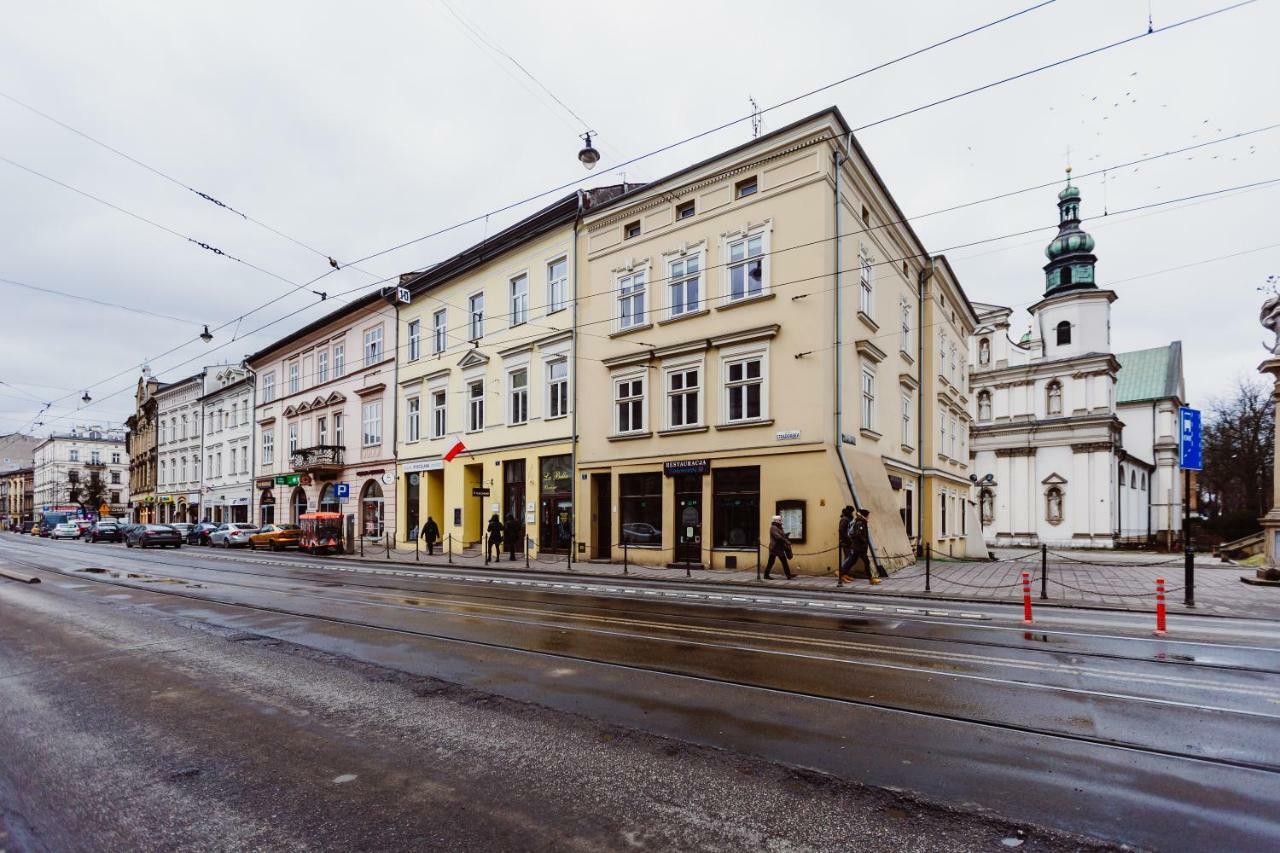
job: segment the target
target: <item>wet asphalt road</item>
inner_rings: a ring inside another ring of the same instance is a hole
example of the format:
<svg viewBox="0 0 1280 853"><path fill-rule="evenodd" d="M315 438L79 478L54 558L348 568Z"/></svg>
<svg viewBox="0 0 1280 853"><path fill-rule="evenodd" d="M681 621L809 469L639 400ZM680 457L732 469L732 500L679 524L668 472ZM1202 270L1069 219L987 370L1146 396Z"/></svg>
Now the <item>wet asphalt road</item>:
<svg viewBox="0 0 1280 853"><path fill-rule="evenodd" d="M1274 818L1280 785L1280 744L1273 735L1280 712L1280 654L1255 624L1237 642L1158 640L1114 627L1024 630L1001 618L979 621L960 607L935 616L835 609L837 598L735 594L647 585L448 572L410 578L334 571L305 558L212 554L204 550L149 551L0 537L0 564L42 575L40 587L0 586L0 681L24 686L0 704L29 776L0 767L0 813L12 836L35 846L66 797L52 794L73 775L95 790L119 788L96 766L157 761L165 743L194 756L157 784L158 766L139 767L152 790L209 785L241 835L229 846L393 847L423 845L500 849L551 847L762 849L785 842L799 849L993 849L1009 831L976 815L986 813L1115 841L1168 849L1267 849L1280 839ZM552 745L530 754L523 739L478 761L434 769L441 752L454 756L453 733L437 731L407 751L385 720L412 727L430 720L425 701L444 702L469 734L492 713L546 727ZM193 814L177 799L142 809L171 835L149 826L132 840L167 837L184 846L218 837L217 808ZM579 777L585 730L614 732L602 767L639 787ZM522 837L491 813L484 773L519 788ZM231 778L251 790L268 784L281 820L237 815L242 801L223 788ZM608 802L583 803L546 790L543 761L572 769L551 788L587 789ZM653 807L657 800L709 812L675 819L649 810L635 839L622 818ZM54 820L70 841L96 825L123 819L106 806L75 821ZM900 790L965 811L965 816L900 802L848 782ZM16 731L25 701L31 714L66 726L65 739L35 728ZM360 706L369 683L394 692L389 714ZM797 823L794 801L777 812L778 787L811 786L795 793L810 817ZM745 761L755 792L712 805L713 792L742 786ZM419 789L446 778L457 801L432 798ZM158 703L170 680L183 681L181 703ZM1026 848L1072 845L1033 831ZM206 770L193 757L212 747L219 769ZM862 824L816 832L836 815ZM620 740L650 750L634 756L614 752ZM102 738L86 751L53 746ZM707 778L686 788L677 780L690 772ZM697 803L668 793L668 777ZM246 690L245 669L267 676ZM348 695L342 713L321 710L325 706ZM677 766L648 767L653 752ZM318 734L321 721L346 729ZM169 631L183 639L141 639ZM407 760L426 749L425 765Z"/></svg>

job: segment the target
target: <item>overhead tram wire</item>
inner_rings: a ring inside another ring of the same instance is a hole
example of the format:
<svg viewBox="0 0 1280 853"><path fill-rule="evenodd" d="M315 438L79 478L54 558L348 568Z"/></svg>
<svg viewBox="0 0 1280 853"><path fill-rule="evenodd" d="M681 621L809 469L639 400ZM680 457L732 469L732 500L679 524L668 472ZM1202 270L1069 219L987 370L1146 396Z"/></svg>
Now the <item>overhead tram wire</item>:
<svg viewBox="0 0 1280 853"><path fill-rule="evenodd" d="M50 295L53 295L137 314L199 327L202 323L195 320L156 312L141 308L103 300L51 288L44 287L11 279L0 277L0 283Z"/></svg>
<svg viewBox="0 0 1280 853"><path fill-rule="evenodd" d="M841 79L732 120L653 150L611 167L617 169L673 149L751 119L752 115L760 115L869 74L928 51L990 28L1051 4L1054 0L1045 0L1034 5L858 72ZM513 202L486 213L365 256L349 263L358 264L481 220L493 215L578 185L587 178L580 178L518 201ZM983 91L1002 82L1023 77L1049 67L1055 67L1134 40L1130 39L1090 50L1022 74L969 92ZM1143 34L1148 35L1159 34L1191 22L1198 21L1251 4L1257 0L1246 0ZM262 309L285 297L280 296L230 322L242 321L249 314ZM304 286L315 284L332 273L332 269L307 282ZM953 101L965 95L952 95L946 100ZM873 124L883 124L886 119ZM919 108L908 113L919 112ZM380 281L390 281L390 277Z"/></svg>

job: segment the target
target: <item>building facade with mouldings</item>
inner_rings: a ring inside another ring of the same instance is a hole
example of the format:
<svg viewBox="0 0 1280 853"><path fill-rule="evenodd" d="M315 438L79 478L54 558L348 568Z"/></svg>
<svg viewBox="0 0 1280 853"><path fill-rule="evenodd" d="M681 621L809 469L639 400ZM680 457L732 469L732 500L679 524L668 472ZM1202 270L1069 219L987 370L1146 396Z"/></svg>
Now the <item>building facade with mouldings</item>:
<svg viewBox="0 0 1280 853"><path fill-rule="evenodd" d="M577 382L577 549L580 557L622 559L643 563L747 569L764 557L771 516L782 515L801 573L830 573L838 563L837 519L844 504L869 508L873 554L890 571L914 560L916 532L907 522L920 461L919 429L936 418L937 399L921 394L920 288L929 257L837 109L826 110L628 193L583 215L579 240Z"/></svg>
<svg viewBox="0 0 1280 853"><path fill-rule="evenodd" d="M32 467L9 469L0 475L0 527L7 530L20 528L23 522L34 521L34 471Z"/></svg>
<svg viewBox="0 0 1280 853"><path fill-rule="evenodd" d="M135 392L135 412L126 421L126 450L129 464L128 491L130 498L129 517L136 523L154 523L158 518L156 501L158 476L158 406L156 394L165 387L152 374L149 368L144 367L138 381Z"/></svg>
<svg viewBox="0 0 1280 853"><path fill-rule="evenodd" d="M53 433L34 449L33 482L33 510L37 515L43 511L69 512L91 517L102 515L122 517L128 514L130 500L129 485L130 461L126 453L126 434L118 429L106 429L99 426L77 426L65 433ZM87 500L87 495L97 491L98 501ZM95 481L99 484L93 488L85 488ZM105 504L107 512L100 512Z"/></svg>
<svg viewBox="0 0 1280 853"><path fill-rule="evenodd" d="M396 490L395 464L396 310L382 295L375 293L356 299L248 357L244 363L255 375L254 432L254 522L294 522L305 512L318 510L340 512L354 519L356 535L380 541L384 530L395 530Z"/></svg>
<svg viewBox="0 0 1280 853"><path fill-rule="evenodd" d="M191 522L199 520L199 502L201 426L197 401L202 391L204 374L201 372L165 385L155 393L156 409L156 463L155 520L160 523Z"/></svg>
<svg viewBox="0 0 1280 853"><path fill-rule="evenodd" d="M196 404L202 425L199 453L203 460L198 488L199 519L217 523L250 521L254 494L253 458L255 453L253 405L254 385L248 370L240 366L223 365L207 367L203 373L200 394Z"/></svg>

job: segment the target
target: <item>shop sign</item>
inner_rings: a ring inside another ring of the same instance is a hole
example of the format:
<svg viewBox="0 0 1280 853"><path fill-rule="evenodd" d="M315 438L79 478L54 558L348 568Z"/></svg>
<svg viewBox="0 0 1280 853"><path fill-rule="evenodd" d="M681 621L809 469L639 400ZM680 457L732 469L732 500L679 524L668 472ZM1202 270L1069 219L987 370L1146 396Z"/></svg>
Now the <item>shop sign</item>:
<svg viewBox="0 0 1280 853"><path fill-rule="evenodd" d="M265 479L261 479L256 482L257 489L268 489L274 484L274 480L270 478Z"/></svg>
<svg viewBox="0 0 1280 853"><path fill-rule="evenodd" d="M663 462L663 471L666 476L673 476L685 474L704 475L708 473L710 466L710 459L671 460Z"/></svg>
<svg viewBox="0 0 1280 853"><path fill-rule="evenodd" d="M167 504L168 503L172 503L172 495L161 495L158 502Z"/></svg>
<svg viewBox="0 0 1280 853"><path fill-rule="evenodd" d="M250 502L249 498L245 497L232 498L229 505L236 506L247 506Z"/></svg>
<svg viewBox="0 0 1280 853"><path fill-rule="evenodd" d="M857 443L856 439L853 435L846 433L841 433L841 442L845 444L852 445L856 445Z"/></svg>
<svg viewBox="0 0 1280 853"><path fill-rule="evenodd" d="M407 473L439 470L443 470L444 463L442 459L433 459L406 463L402 466L402 470Z"/></svg>
<svg viewBox="0 0 1280 853"><path fill-rule="evenodd" d="M299 485L300 479L300 475L294 474L288 475L276 475L274 479L274 485L291 486L295 486Z"/></svg>
<svg viewBox="0 0 1280 853"><path fill-rule="evenodd" d="M472 496L482 498L489 497L491 493L489 488L485 487L473 487L471 491Z"/></svg>
<svg viewBox="0 0 1280 853"><path fill-rule="evenodd" d="M775 439L779 441L798 440L802 433L798 430L790 430L788 431L778 431L775 435Z"/></svg>

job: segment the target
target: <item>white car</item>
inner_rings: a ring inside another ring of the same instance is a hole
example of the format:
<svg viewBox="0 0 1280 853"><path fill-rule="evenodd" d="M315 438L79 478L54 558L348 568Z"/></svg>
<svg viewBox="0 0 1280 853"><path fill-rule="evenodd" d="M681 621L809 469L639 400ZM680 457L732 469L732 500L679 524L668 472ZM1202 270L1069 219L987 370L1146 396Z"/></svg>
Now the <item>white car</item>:
<svg viewBox="0 0 1280 853"><path fill-rule="evenodd" d="M249 547L251 543L249 539L250 535L257 532L259 528L255 525L246 523L224 523L210 534L209 541L210 546L220 546L224 548L239 547Z"/></svg>
<svg viewBox="0 0 1280 853"><path fill-rule="evenodd" d="M50 539L78 539L80 536L80 527L75 523L69 522L56 525L50 533Z"/></svg>

